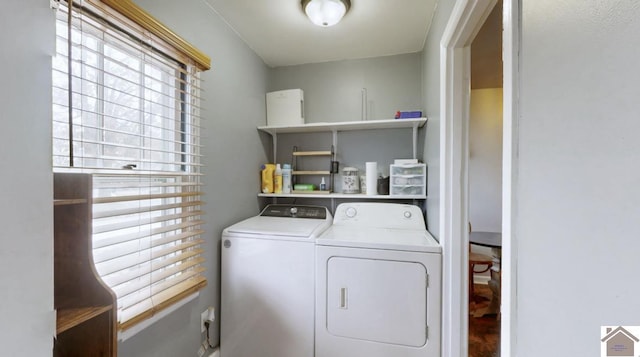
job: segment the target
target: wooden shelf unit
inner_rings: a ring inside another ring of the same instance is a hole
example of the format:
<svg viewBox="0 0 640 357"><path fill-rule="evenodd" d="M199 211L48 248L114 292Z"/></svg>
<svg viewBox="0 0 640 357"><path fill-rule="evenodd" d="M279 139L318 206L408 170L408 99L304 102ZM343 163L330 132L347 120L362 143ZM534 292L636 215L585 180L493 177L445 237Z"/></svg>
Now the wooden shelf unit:
<svg viewBox="0 0 640 357"><path fill-rule="evenodd" d="M323 194L330 193L334 188L334 172L330 170L298 170L298 158L321 157L327 157L329 160L328 167L332 167L332 164L335 158L335 152L332 144L331 150L317 151L299 151L297 146L294 146L292 152L292 188L295 183L298 183L297 176L328 176L328 183L326 183L329 190L321 190L309 191ZM293 193L301 193L300 191L296 191Z"/></svg>
<svg viewBox="0 0 640 357"><path fill-rule="evenodd" d="M75 173L54 173L54 306L57 312L56 331L53 356L117 356L116 325L116 296L104 283L98 275L93 262L91 230L92 210L91 204L92 186L92 175Z"/></svg>

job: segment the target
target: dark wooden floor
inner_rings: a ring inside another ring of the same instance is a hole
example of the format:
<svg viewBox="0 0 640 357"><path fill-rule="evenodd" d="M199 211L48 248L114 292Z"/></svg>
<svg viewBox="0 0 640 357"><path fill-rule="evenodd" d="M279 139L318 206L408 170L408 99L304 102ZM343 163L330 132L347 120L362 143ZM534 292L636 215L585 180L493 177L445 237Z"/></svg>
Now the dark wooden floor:
<svg viewBox="0 0 640 357"><path fill-rule="evenodd" d="M495 314L476 317L482 309L488 307L491 292L487 285L480 285L476 284L474 287L476 295L474 301L470 303L469 310L469 357L491 357L500 356L499 348L500 342L500 323Z"/></svg>

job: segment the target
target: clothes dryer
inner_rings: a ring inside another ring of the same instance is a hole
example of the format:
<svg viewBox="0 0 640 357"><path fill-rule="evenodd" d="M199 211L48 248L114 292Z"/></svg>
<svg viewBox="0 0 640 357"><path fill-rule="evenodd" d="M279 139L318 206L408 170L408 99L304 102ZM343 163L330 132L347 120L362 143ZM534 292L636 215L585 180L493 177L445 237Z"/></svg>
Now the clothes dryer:
<svg viewBox="0 0 640 357"><path fill-rule="evenodd" d="M269 205L260 214L237 223L225 229L222 234L221 273L221 324L220 353L222 357L314 357L314 248L315 238L332 224L332 216L325 207L293 205Z"/></svg>
<svg viewBox="0 0 640 357"><path fill-rule="evenodd" d="M416 206L390 203L343 203L336 208L333 225L316 240L316 357L347 357L356 356L379 357L397 356L410 357L439 357L441 348L441 245L427 232L421 209Z"/></svg>

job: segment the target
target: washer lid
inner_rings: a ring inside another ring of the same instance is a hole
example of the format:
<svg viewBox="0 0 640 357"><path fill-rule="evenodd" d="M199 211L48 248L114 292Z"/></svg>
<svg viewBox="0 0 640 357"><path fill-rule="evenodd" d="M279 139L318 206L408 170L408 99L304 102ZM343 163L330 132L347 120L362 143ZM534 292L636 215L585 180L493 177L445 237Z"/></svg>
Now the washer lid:
<svg viewBox="0 0 640 357"><path fill-rule="evenodd" d="M249 234L263 236L267 236L294 237L307 239L314 238L322 232L331 223L330 218L328 220L306 219L259 216L255 216L237 223L224 230L229 234Z"/></svg>
<svg viewBox="0 0 640 357"><path fill-rule="evenodd" d="M441 253L441 247L428 231L424 230L409 230L381 228L346 227L333 225L322 234L316 241L317 245L350 247L376 249L429 252L436 253Z"/></svg>

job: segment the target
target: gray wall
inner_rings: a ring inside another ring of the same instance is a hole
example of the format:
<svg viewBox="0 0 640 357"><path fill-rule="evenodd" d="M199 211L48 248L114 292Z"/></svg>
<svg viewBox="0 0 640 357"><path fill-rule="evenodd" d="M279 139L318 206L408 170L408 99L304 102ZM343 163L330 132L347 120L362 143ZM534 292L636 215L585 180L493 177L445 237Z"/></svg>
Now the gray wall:
<svg viewBox="0 0 640 357"><path fill-rule="evenodd" d="M140 6L212 58L212 69L203 74L204 86L203 103L205 122L203 135L205 163L204 194L206 217L206 253L208 258L206 275L209 284L201 293L199 299L185 306L128 340L119 344L119 355L123 357L162 356L170 357L195 355L201 341L200 326L200 313L209 305L215 306L219 317L219 242L222 228L257 213L258 209L257 193L259 165L266 160L265 148L255 127L264 124L265 116L264 94L267 89L268 68L205 2L200 0L135 0ZM212 345L217 345L219 326L217 322L211 333Z"/></svg>
<svg viewBox="0 0 640 357"><path fill-rule="evenodd" d="M336 159L339 163L340 173L335 176L335 185L334 192L342 192L342 169L347 166L359 168L359 175L365 175L365 163L370 161L377 162L378 174L385 177L389 175L389 165L393 163L394 159L412 158L412 129L388 129L386 130L367 130L339 132ZM332 143L332 133L309 133L305 134L283 134L278 136L278 148L277 163L292 163L292 146L297 146L300 151L329 150ZM329 170L329 159L325 157L307 157L298 159L298 169L305 170ZM422 157L424 129L419 129L417 155L420 160ZM299 183L306 183L319 184L320 176L316 177L312 176L308 177L302 176ZM325 205L329 200L325 200Z"/></svg>
<svg viewBox="0 0 640 357"><path fill-rule="evenodd" d="M53 52L53 38L54 18L48 1L34 0L3 2L0 14L0 42L3 48L0 57L0 75L2 82L0 89L0 119L2 126L0 133L0 163L2 167L0 178L0 223L2 227L0 255L0 347L2 356L46 356L51 355L55 330L55 316L53 312L53 196L51 162L51 56Z"/></svg>
<svg viewBox="0 0 640 357"><path fill-rule="evenodd" d="M358 121L362 119L362 89L367 88L367 102L368 120L392 119L398 110L421 110L421 79L419 73L421 72L420 53L407 54L356 60L349 60L273 68L270 72L269 91L300 88L304 91L306 123L327 122Z"/></svg>
<svg viewBox="0 0 640 357"><path fill-rule="evenodd" d="M522 25L519 139L516 236L518 248L517 356L599 356L601 325L639 325L640 312L638 274L640 270L640 205L640 139L640 102L638 98L640 78L638 35L640 31L640 7L637 0L602 1L526 0L522 2Z"/></svg>
<svg viewBox="0 0 640 357"><path fill-rule="evenodd" d="M272 68L270 72L269 91L300 88L304 91L305 103L305 119L306 123L325 122L360 121L362 117L362 88L367 88L368 108L368 120L392 119L397 110L421 110L421 53L414 53L356 60L348 60ZM412 136L410 129L394 129L339 132L336 158L340 164L340 173L345 166L357 167L364 176L365 162L374 161L378 163L378 172L384 176L389 176L389 165L393 163L393 159L412 157ZM316 134L288 134L278 136L278 151L276 159L278 163L291 163L291 152L294 145L299 146L301 150L326 150L331 146L332 140L330 132ZM299 165L310 164L306 168L326 169L323 162L313 159L300 160ZM417 158L421 160L424 146L424 129L419 129ZM335 176L335 192L341 192L341 173ZM314 200L305 202L323 205L329 205L329 200ZM321 177L308 177L305 182L318 184Z"/></svg>
<svg viewBox="0 0 640 357"><path fill-rule="evenodd" d="M427 191L428 197L426 203L428 229L434 237L439 238L440 196L440 107L440 43L444 30L452 11L455 1L439 1L430 28L422 55L422 77L423 107L428 118L424 151L424 159L429 169L427 178L428 186Z"/></svg>

